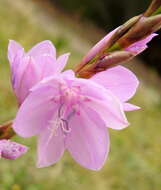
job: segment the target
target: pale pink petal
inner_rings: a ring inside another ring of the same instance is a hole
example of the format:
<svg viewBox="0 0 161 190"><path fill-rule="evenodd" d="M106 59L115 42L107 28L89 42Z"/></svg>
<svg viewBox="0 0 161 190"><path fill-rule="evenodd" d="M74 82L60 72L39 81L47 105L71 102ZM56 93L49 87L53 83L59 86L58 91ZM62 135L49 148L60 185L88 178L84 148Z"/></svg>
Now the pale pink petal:
<svg viewBox="0 0 161 190"><path fill-rule="evenodd" d="M31 57L26 57L26 60L25 58L23 63L22 61L22 63L27 66L19 67L18 71L20 71L20 68L22 74L19 73L19 76L16 76L21 78L17 78L17 88L15 88L15 91L19 101L21 103L23 102L29 93L30 88L32 88L38 81L39 83L40 77L38 71L38 69L33 58Z"/></svg>
<svg viewBox="0 0 161 190"><path fill-rule="evenodd" d="M94 56L95 58L95 56L101 49L106 47L107 43L111 37L119 28L119 27L109 33L104 37L91 49L90 50L83 59L82 62L86 62L90 61Z"/></svg>
<svg viewBox="0 0 161 190"><path fill-rule="evenodd" d="M62 76L67 76L71 78L74 78L75 76L75 74L73 70L64 70L66 71L62 72Z"/></svg>
<svg viewBox="0 0 161 190"><path fill-rule="evenodd" d="M141 109L141 108L135 105L128 103L124 103L123 105L124 111L133 111Z"/></svg>
<svg viewBox="0 0 161 190"><path fill-rule="evenodd" d="M139 83L136 77L131 71L126 68L122 66L116 66L105 71L98 73L91 78L90 80L91 80L103 86L107 89L109 90L123 102L124 102L130 99L135 93Z"/></svg>
<svg viewBox="0 0 161 190"><path fill-rule="evenodd" d="M27 62L26 61L24 58L25 57L15 56L14 62L12 63L11 68L11 73L12 83L13 89L17 88L18 85L20 81L22 75L26 67ZM21 67L18 66L21 65Z"/></svg>
<svg viewBox="0 0 161 190"><path fill-rule="evenodd" d="M153 33L144 39L137 42L133 44L127 48L125 49L128 51L138 54L142 52L148 47L147 44L149 42L156 36L158 35L155 33Z"/></svg>
<svg viewBox="0 0 161 190"><path fill-rule="evenodd" d="M81 88L81 93L82 95L91 97L95 98L99 100L105 100L106 98L106 94L108 97L108 93L109 91L101 85L98 85L100 84L94 82L94 81L88 79L76 78L75 79L73 82L73 86L77 86Z"/></svg>
<svg viewBox="0 0 161 190"><path fill-rule="evenodd" d="M57 72L58 73L62 72L66 65L69 57L70 53L65 53L67 54L64 54L58 57L55 64L55 68Z"/></svg>
<svg viewBox="0 0 161 190"><path fill-rule="evenodd" d="M61 72L64 68L67 63L67 62L69 55L70 54L65 54L61 56L56 60L50 55L45 54L47 55L42 55L35 58L35 63L39 71L39 75L41 79L46 78L44 77L48 77L52 75L61 73Z"/></svg>
<svg viewBox="0 0 161 190"><path fill-rule="evenodd" d="M16 42L12 40L10 40L8 47L8 59L10 64L11 70L12 77L11 75L12 81L12 85L15 90L16 87L18 82L17 77L21 76L22 73L19 70L19 65L21 65L21 68L24 68L24 64L21 64L21 60L23 59L24 54L24 50L21 46L21 45Z"/></svg>
<svg viewBox="0 0 161 190"><path fill-rule="evenodd" d="M80 87L81 91L81 95L85 96L84 97L84 100L86 105L91 108L99 114L106 124L106 126L112 128L117 129L121 129L128 126L128 123L125 115L123 109L122 102L120 102L118 98L109 90L100 85L99 85L91 80L82 79L78 79L73 82L74 87L75 86L76 86Z"/></svg>
<svg viewBox="0 0 161 190"><path fill-rule="evenodd" d="M48 87L53 89L53 93L56 93L58 94L60 86L60 82L62 81L62 77L61 76L63 75L59 74L55 75L57 74L51 76L47 77L46 77L40 81L40 82L33 86L30 90L30 92L34 91L38 89L42 89L44 88L46 89ZM54 97L55 94L53 94Z"/></svg>
<svg viewBox="0 0 161 190"><path fill-rule="evenodd" d="M105 122L106 126L106 127L111 128L118 130L122 129L128 126L129 124L126 117L124 112L123 109L122 104L111 94L112 95L108 94L110 96L103 101L100 101L96 99L89 98L89 100L90 101L86 102L86 106L87 106L96 112L103 121Z"/></svg>
<svg viewBox="0 0 161 190"><path fill-rule="evenodd" d="M18 112L15 120L13 124L13 128L17 134L23 137L28 137L36 135L43 129L47 126L48 126L48 123L51 118L53 114L57 109L58 105L54 102L53 97L57 95L53 88L47 86L43 88L33 92L27 97L21 106Z"/></svg>
<svg viewBox="0 0 161 190"><path fill-rule="evenodd" d="M34 61L35 59L35 64L37 67L38 72L39 74L39 78L42 79L46 77L48 77L52 75L57 73L56 60L57 59L54 59L51 55L47 55L48 54L44 55L41 55L35 58Z"/></svg>
<svg viewBox="0 0 161 190"><path fill-rule="evenodd" d="M52 134L50 127L49 125L49 128L42 131L40 135L39 134L38 147L38 156L37 167L40 168L50 166L50 165L55 163L60 159L64 152L64 138L63 133L61 129L62 128L58 128L55 132L55 134Z"/></svg>
<svg viewBox="0 0 161 190"><path fill-rule="evenodd" d="M41 42L34 46L27 54L27 55L35 57L40 56L45 54L53 56L55 59L56 55L56 50L54 46L51 41L46 40L46 41Z"/></svg>
<svg viewBox="0 0 161 190"><path fill-rule="evenodd" d="M86 114L83 110L81 110L79 115L77 114L74 115L69 122L69 126L71 127L71 132L67 134L67 137L65 143L66 147L69 151L74 159L80 164L84 167L93 170L99 170L104 164L108 154L109 150L109 137L106 128L104 127L104 123L102 123L102 121L98 119L96 114L89 109L88 109Z"/></svg>
<svg viewBox="0 0 161 190"><path fill-rule="evenodd" d="M8 50L8 58L11 66L13 63L15 58L19 53L19 57L21 54L21 57L24 53L24 50L20 44L13 40L11 40L9 41Z"/></svg>

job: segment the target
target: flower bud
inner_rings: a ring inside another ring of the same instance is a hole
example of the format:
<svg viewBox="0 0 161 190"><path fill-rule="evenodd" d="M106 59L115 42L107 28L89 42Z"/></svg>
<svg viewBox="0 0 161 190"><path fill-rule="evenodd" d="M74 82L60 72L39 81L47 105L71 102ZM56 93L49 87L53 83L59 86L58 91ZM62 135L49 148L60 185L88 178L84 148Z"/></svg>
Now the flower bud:
<svg viewBox="0 0 161 190"><path fill-rule="evenodd" d="M109 68L117 65L129 60L130 59L134 57L134 54L130 52L126 51L117 51L108 54L96 61L95 63L87 65L81 70L77 73L79 77L84 78L89 78L93 76L93 75L97 73L105 70Z"/></svg>
<svg viewBox="0 0 161 190"><path fill-rule="evenodd" d="M145 38L156 31L161 27L161 15L157 15L155 16L147 17L143 17L137 22L135 26L134 26L122 37L118 40L116 44L115 43L113 49L117 50L117 45L118 47L122 47L123 49L128 47L132 44L141 40ZM114 48L115 46L116 48Z"/></svg>

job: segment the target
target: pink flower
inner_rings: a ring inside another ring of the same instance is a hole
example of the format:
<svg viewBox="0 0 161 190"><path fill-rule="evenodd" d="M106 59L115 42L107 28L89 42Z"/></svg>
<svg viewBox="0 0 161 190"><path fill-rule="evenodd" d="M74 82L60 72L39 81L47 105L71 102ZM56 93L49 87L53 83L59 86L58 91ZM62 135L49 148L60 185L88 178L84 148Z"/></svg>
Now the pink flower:
<svg viewBox="0 0 161 190"><path fill-rule="evenodd" d="M41 80L46 77L51 75L60 73L64 68L66 64L69 54L65 54L61 56L56 59L56 52L55 48L50 41L44 41L38 44L32 48L29 52L25 53L23 47L22 49L21 45L16 42L12 40L9 42L8 51L8 58L10 63L12 76L12 85L18 100L19 104L21 104L29 93L30 88L31 88Z"/></svg>
<svg viewBox="0 0 161 190"><path fill-rule="evenodd" d="M75 160L83 166L92 170L99 170L103 165L107 157L109 149L109 138L107 128L122 129L129 125L124 113L122 103L111 91L98 84L92 80L86 79L75 78L73 71L67 71L62 74L56 75L45 79L31 89L30 93L21 106L14 121L13 128L17 134L23 137L28 137L36 135L38 136L38 158L37 167L43 167L48 166L58 161L61 158L66 148Z"/></svg>
<svg viewBox="0 0 161 190"><path fill-rule="evenodd" d="M15 159L26 153L28 148L25 146L9 140L7 140L3 139L5 140L0 140L0 158L2 157L8 159Z"/></svg>

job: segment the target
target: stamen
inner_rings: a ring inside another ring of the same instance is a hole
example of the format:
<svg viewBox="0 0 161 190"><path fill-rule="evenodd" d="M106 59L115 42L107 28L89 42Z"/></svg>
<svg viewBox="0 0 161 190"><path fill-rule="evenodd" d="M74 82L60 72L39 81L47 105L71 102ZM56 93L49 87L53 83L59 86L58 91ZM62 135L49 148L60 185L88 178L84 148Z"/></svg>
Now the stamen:
<svg viewBox="0 0 161 190"><path fill-rule="evenodd" d="M64 104L62 103L59 108L58 111L58 118L59 118L64 114L62 113L61 112Z"/></svg>
<svg viewBox="0 0 161 190"><path fill-rule="evenodd" d="M71 128L69 128L68 121L62 118L61 119L62 123L63 122L61 126L64 132L67 133L71 132Z"/></svg>

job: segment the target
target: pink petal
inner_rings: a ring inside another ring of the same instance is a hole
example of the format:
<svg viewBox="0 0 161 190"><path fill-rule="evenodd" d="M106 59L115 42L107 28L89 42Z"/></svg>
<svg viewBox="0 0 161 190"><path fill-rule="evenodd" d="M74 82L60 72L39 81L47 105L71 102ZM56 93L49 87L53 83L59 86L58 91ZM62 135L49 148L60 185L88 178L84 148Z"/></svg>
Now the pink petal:
<svg viewBox="0 0 161 190"><path fill-rule="evenodd" d="M105 122L106 126L107 127L112 128L118 130L122 129L128 126L129 124L124 113L122 105L112 94L110 95L109 93L109 97L105 99L107 100L101 101L100 101L96 99L89 98L89 100L90 101L86 102L86 106L87 106L97 113L101 119Z"/></svg>
<svg viewBox="0 0 161 190"><path fill-rule="evenodd" d="M56 97L56 93L55 93L53 88L49 88L48 86L44 87L46 88L40 89L31 93L30 94L23 103L20 108L18 112L15 120L13 124L13 128L17 134L23 137L28 137L36 135L41 132L41 130L48 126L48 122L57 108L58 107L56 103L53 100L54 94Z"/></svg>
<svg viewBox="0 0 161 190"><path fill-rule="evenodd" d="M66 65L70 54L69 53L65 53L67 54L64 54L58 57L56 61L55 67L57 72L58 73L62 72Z"/></svg>
<svg viewBox="0 0 161 190"><path fill-rule="evenodd" d="M35 64L37 67L38 72L39 74L39 78L42 79L46 77L50 76L57 73L56 60L55 58L54 58L50 55L45 54L47 55L42 55L35 58L34 61L35 59Z"/></svg>
<svg viewBox="0 0 161 190"><path fill-rule="evenodd" d="M98 42L87 54L83 59L82 62L87 62L91 60L101 49L106 47L107 43L111 37L116 31L116 29L117 31L119 27L109 33Z"/></svg>
<svg viewBox="0 0 161 190"><path fill-rule="evenodd" d="M108 90L101 85L100 85L97 83L93 81L88 79L76 78L74 82L73 80L73 85L76 86L80 86L81 89L81 93L83 96L87 96L98 99L99 100L106 100L106 96L108 96L108 94L109 90Z"/></svg>
<svg viewBox="0 0 161 190"><path fill-rule="evenodd" d="M56 56L56 50L54 46L51 41L46 40L46 41L41 42L34 46L27 54L27 55L35 57L40 56L45 54L50 55L55 58Z"/></svg>
<svg viewBox="0 0 161 190"><path fill-rule="evenodd" d="M82 94L85 98L84 100L85 104L99 114L101 119L106 123L106 126L112 128L117 129L121 129L128 126L129 123L128 123L125 115L123 109L122 104L117 97L113 95L113 93L105 88L103 86L99 85L91 80L83 79L78 79L72 84L75 86L80 86L81 92L81 96Z"/></svg>
<svg viewBox="0 0 161 190"><path fill-rule="evenodd" d="M13 40L11 40L9 41L8 50L8 58L11 66L13 63L15 58L18 54L22 56L24 54L24 50L20 44Z"/></svg>
<svg viewBox="0 0 161 190"><path fill-rule="evenodd" d="M12 82L13 89L17 88L21 78L24 72L28 62L28 58L26 61L26 58L19 56L15 56L15 58L11 66ZM21 67L18 66L21 65Z"/></svg>
<svg viewBox="0 0 161 190"><path fill-rule="evenodd" d="M141 109L141 108L135 105L129 103L125 103L123 104L124 110L125 111L133 111Z"/></svg>
<svg viewBox="0 0 161 190"><path fill-rule="evenodd" d="M135 75L129 70L122 66L116 66L105 71L98 73L91 78L91 80L103 86L107 89L109 90L123 102L124 102L130 99L135 93L139 83Z"/></svg>
<svg viewBox="0 0 161 190"><path fill-rule="evenodd" d="M21 104L25 99L29 93L30 88L32 88L38 81L39 83L40 77L38 71L38 69L35 63L33 58L29 57L25 57L24 60L23 62L22 60L23 67L19 67L17 71L19 72L16 77L17 83L17 85L15 87L15 91L17 96L20 103Z"/></svg>
<svg viewBox="0 0 161 190"><path fill-rule="evenodd" d="M106 128L105 128L103 123L99 120L98 120L97 115L89 109L87 110L88 114L81 110L80 115L77 115L73 116L69 122L69 124L71 127L71 131L68 135L66 141L66 147L69 151L75 160L84 167L93 170L100 170L103 165L107 157L109 150L109 137ZM98 124L99 121L99 126Z"/></svg>
<svg viewBox="0 0 161 190"><path fill-rule="evenodd" d="M125 49L128 51L138 54L142 52L148 47L147 44L149 42L156 36L159 34L153 33L152 34L148 36L148 37L133 44L127 48Z"/></svg>
<svg viewBox="0 0 161 190"><path fill-rule="evenodd" d="M42 55L38 57L35 58L35 63L39 71L39 75L42 80L43 78L51 76L55 74L60 74L64 68L66 66L69 55L67 52L67 54L61 55L57 60L55 59L50 55Z"/></svg>
<svg viewBox="0 0 161 190"><path fill-rule="evenodd" d="M38 156L37 167L39 168L46 167L55 163L60 159L64 152L64 137L61 128L58 128L55 134L51 134L51 129L49 128L41 132L40 137L39 135L38 150Z"/></svg>
<svg viewBox="0 0 161 190"><path fill-rule="evenodd" d="M62 73L63 76L67 76L71 78L74 78L75 76L75 74L73 70L66 70L63 72Z"/></svg>

